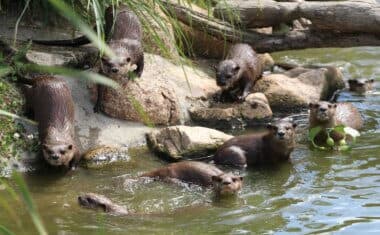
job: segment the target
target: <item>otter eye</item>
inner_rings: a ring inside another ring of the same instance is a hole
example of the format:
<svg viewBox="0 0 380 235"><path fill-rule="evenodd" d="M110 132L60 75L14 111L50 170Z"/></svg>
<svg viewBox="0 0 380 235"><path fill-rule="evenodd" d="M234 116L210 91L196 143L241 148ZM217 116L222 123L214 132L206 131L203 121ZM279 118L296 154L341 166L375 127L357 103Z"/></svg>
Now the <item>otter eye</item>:
<svg viewBox="0 0 380 235"><path fill-rule="evenodd" d="M131 58L129 57L125 60L128 62L132 61L131 60Z"/></svg>
<svg viewBox="0 0 380 235"><path fill-rule="evenodd" d="M328 108L332 108L332 104L331 106L329 103Z"/></svg>
<svg viewBox="0 0 380 235"><path fill-rule="evenodd" d="M237 181L237 178L233 178L232 181L235 182Z"/></svg>
<svg viewBox="0 0 380 235"><path fill-rule="evenodd" d="M63 150L61 150L60 153L62 155L64 155L66 152Z"/></svg>
<svg viewBox="0 0 380 235"><path fill-rule="evenodd" d="M69 145L68 148L68 150L72 150L73 146L74 145Z"/></svg>
<svg viewBox="0 0 380 235"><path fill-rule="evenodd" d="M47 153L51 155L52 154L54 154L54 151L50 150L47 150Z"/></svg>
<svg viewBox="0 0 380 235"><path fill-rule="evenodd" d="M284 128L287 130L288 130L292 129L289 127Z"/></svg>

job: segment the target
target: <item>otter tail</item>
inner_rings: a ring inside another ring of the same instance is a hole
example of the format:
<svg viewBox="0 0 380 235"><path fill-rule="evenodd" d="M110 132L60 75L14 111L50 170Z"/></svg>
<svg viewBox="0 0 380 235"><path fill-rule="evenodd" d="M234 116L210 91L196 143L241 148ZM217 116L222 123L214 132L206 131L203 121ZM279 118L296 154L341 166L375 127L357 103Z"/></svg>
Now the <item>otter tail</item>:
<svg viewBox="0 0 380 235"><path fill-rule="evenodd" d="M55 46L67 46L76 47L90 43L90 41L86 36L82 36L77 38L65 40L32 40L32 42L38 44L42 45Z"/></svg>

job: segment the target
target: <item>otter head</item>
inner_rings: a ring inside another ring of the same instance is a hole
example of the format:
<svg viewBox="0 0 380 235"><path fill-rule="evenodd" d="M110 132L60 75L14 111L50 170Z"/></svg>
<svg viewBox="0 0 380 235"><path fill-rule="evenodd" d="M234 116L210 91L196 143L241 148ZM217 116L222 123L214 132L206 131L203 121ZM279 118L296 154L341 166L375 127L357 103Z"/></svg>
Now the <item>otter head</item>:
<svg viewBox="0 0 380 235"><path fill-rule="evenodd" d="M68 167L70 163L73 159L75 155L75 147L71 144L67 144L63 143L61 144L43 144L42 147L43 155L45 159L50 165L57 166L64 166Z"/></svg>
<svg viewBox="0 0 380 235"><path fill-rule="evenodd" d="M309 120L311 128L312 127L319 125L324 125L322 126L330 127L335 125L335 117L337 105L329 102L323 101L319 101L321 102L314 103L310 103L309 106L310 111L309 116Z"/></svg>
<svg viewBox="0 0 380 235"><path fill-rule="evenodd" d="M134 72L137 76L141 76L143 63L143 53L140 42L136 40L125 39L123 40L117 40L109 42L109 46L115 54L115 58L110 58L107 56L102 56L102 72L112 78L124 77L128 75L129 72Z"/></svg>
<svg viewBox="0 0 380 235"><path fill-rule="evenodd" d="M352 91L360 93L364 93L367 91L371 90L374 82L374 79L350 79L348 80L349 86L349 90Z"/></svg>
<svg viewBox="0 0 380 235"><path fill-rule="evenodd" d="M277 144L285 144L286 146L293 147L295 142L295 129L297 125L297 124L290 121L282 120L280 120L274 124L268 123L267 127L276 143Z"/></svg>
<svg viewBox="0 0 380 235"><path fill-rule="evenodd" d="M227 89L234 85L239 79L240 66L234 61L232 60L225 60L221 62L220 62L218 66L216 68L216 81L218 86L222 87L222 89Z"/></svg>
<svg viewBox="0 0 380 235"><path fill-rule="evenodd" d="M113 204L109 199L102 195L97 194L93 193L88 193L81 196L78 196L78 201L80 205L86 208L91 209L100 209L104 211L105 212L109 212L110 210L110 205Z"/></svg>
<svg viewBox="0 0 380 235"><path fill-rule="evenodd" d="M222 195L220 196L228 195L232 195L237 193L241 190L243 182L243 177L234 175L235 174L229 173L225 173L216 176L212 176L213 188L217 195Z"/></svg>

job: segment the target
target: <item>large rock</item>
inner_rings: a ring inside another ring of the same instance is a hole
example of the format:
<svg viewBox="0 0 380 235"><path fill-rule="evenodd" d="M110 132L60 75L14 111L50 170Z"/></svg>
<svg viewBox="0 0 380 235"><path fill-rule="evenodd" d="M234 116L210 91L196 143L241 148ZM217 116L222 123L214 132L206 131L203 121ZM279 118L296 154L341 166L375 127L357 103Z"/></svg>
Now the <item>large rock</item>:
<svg viewBox="0 0 380 235"><path fill-rule="evenodd" d="M339 69L332 67L328 67L324 68L317 68L313 69L303 68L296 68L288 71L283 74L270 74L257 81L256 85L254 87L254 91L264 93L268 99L272 110L277 111L286 112L297 111L304 108L307 108L309 103L313 101L324 100L328 100L336 90L341 89L345 87L342 74Z"/></svg>
<svg viewBox="0 0 380 235"><path fill-rule="evenodd" d="M253 93L248 95L243 103L219 104L212 105L212 107L198 107L190 109L190 114L193 121L198 124L204 126L211 127L224 130L229 129L239 129L247 125L253 125L267 120L272 117L272 112L267 99L264 94L260 93Z"/></svg>
<svg viewBox="0 0 380 235"><path fill-rule="evenodd" d="M199 99L206 99L218 90L214 79L204 72L194 67L182 66L178 66L159 56L155 55L145 54L145 67L142 77L129 81L123 86L121 90L115 90L111 88L105 88L104 96L102 101L104 113L110 116L125 120L142 122L146 118L154 125L169 125L183 123L189 120L188 108L197 103ZM139 110L144 112L143 116Z"/></svg>
<svg viewBox="0 0 380 235"><path fill-rule="evenodd" d="M203 127L175 126L171 126L147 134L147 139L149 147L155 152L160 155L173 160L177 160L185 158L198 158L207 156L211 154L222 144L227 140L233 137L222 132L215 130Z"/></svg>
<svg viewBox="0 0 380 235"><path fill-rule="evenodd" d="M96 147L91 149L86 152L83 156L82 161L82 165L83 165L88 168L98 168L110 163L118 161L129 161L130 159L129 155L128 154L128 148L124 147L110 146L98 146Z"/></svg>

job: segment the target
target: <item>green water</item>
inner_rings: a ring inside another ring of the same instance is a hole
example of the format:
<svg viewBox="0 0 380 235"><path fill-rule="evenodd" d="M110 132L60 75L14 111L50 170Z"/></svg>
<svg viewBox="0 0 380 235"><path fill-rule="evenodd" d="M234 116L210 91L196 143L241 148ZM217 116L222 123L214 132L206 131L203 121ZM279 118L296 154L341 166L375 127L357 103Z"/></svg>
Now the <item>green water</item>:
<svg viewBox="0 0 380 235"><path fill-rule="evenodd" d="M380 234L380 104L380 49L370 48L358 49L319 49L287 52L274 54L275 59L305 63L337 65L342 68L346 79L358 76L373 78L379 83L375 92L365 96L356 96L344 91L338 100L352 102L359 108L365 119L365 127L353 151L344 153L312 151L304 143L299 144L291 156L291 162L272 168L265 168L239 172L245 176L243 189L239 197L221 201L214 201L212 192L197 187L187 188L156 182L132 182L135 175L166 163L144 151L133 155L129 163L119 163L97 170L80 169L64 177L45 172L25 174L25 178L48 230L52 234L149 234L193 234L218 233L241 234L299 233L304 234L325 232L339 234ZM82 192L94 192L106 195L115 201L125 205L138 214L125 217L111 216L80 208L75 198ZM25 208L10 198L6 192L0 189L0 198L8 202L13 209L14 215L0 211L0 224L5 226L17 234L32 234L36 233ZM305 119L298 122L305 123ZM123 183L127 179L128 184Z"/></svg>

